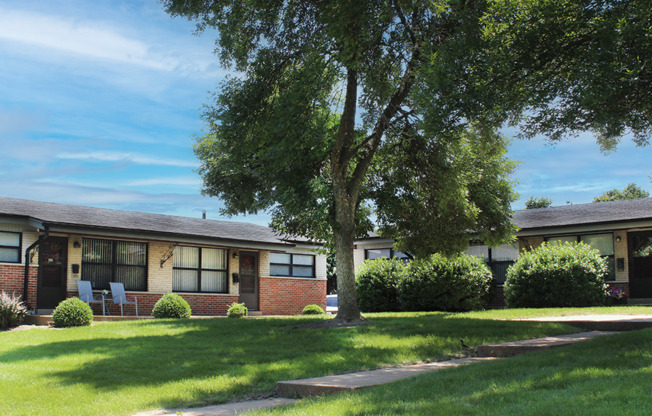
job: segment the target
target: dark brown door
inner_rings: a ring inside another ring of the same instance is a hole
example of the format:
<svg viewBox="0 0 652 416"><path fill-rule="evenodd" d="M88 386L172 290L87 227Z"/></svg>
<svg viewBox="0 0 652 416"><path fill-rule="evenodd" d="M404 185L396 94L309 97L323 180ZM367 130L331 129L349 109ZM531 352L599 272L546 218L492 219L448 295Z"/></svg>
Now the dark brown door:
<svg viewBox="0 0 652 416"><path fill-rule="evenodd" d="M644 232L634 232L628 233L629 265L630 291L631 298L652 298L652 231L646 231Z"/></svg>
<svg viewBox="0 0 652 416"><path fill-rule="evenodd" d="M257 253L248 253L240 251L239 274L240 274L239 293L239 298L240 302L244 302L247 308L253 310L258 310L258 257Z"/></svg>
<svg viewBox="0 0 652 416"><path fill-rule="evenodd" d="M66 298L67 252L68 242L67 238L55 237L48 237L39 246L39 266L38 277L37 300L37 307L41 309L52 309L56 307L58 303Z"/></svg>

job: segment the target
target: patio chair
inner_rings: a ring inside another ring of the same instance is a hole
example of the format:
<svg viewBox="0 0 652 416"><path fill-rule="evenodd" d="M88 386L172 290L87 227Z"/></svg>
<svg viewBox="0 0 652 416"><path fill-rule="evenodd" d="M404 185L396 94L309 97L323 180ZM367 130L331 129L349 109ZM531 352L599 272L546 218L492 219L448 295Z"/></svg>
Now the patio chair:
<svg viewBox="0 0 652 416"><path fill-rule="evenodd" d="M136 312L136 316L138 316L138 305L137 298L138 297L134 296L134 301L128 301L126 295L124 285L123 283L115 282L110 282L111 291L114 304L120 304L121 310L121 316L125 316L124 315L123 305L128 304L135 304Z"/></svg>
<svg viewBox="0 0 652 416"><path fill-rule="evenodd" d="M105 316L105 304L103 295L99 295L101 298L96 298L92 290L92 286L90 281L81 280L77 280L78 292L79 299L86 303L90 306L91 303L102 303L102 312Z"/></svg>

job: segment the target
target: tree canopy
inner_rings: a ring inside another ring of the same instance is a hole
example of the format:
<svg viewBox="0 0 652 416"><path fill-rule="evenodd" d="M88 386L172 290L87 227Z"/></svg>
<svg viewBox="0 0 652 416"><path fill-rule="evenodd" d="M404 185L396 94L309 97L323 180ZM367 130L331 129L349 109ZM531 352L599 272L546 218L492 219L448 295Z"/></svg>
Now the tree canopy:
<svg viewBox="0 0 652 416"><path fill-rule="evenodd" d="M551 206L553 201L549 198L545 197L539 197L537 198L533 196L531 196L525 203L525 209L547 208Z"/></svg>
<svg viewBox="0 0 652 416"><path fill-rule="evenodd" d="M619 200L633 199L648 198L651 194L634 183L629 183L623 190L613 189L606 192L600 196L594 198L593 202L601 202Z"/></svg>
<svg viewBox="0 0 652 416"><path fill-rule="evenodd" d="M596 114L596 105L581 92L566 98L564 89L595 80L583 75L591 63L601 69L603 61L587 56L576 58L574 54L596 41L589 32L586 44L582 25L589 23L600 28L600 16L631 3L640 8L644 1L615 2L614 6L598 1L497 1L327 0L163 0L167 12L198 21L198 29L218 29L217 52L224 66L233 70L206 111L207 133L195 144L206 194L222 198L226 214L271 211L275 230L327 241L336 249L340 319L348 321L359 319L353 275L353 241L373 228L369 215L374 212L381 235L397 239L397 249L418 254L459 252L473 235L493 245L511 238L515 229L510 220L510 204L515 198L509 179L514 164L505 158L506 141L497 131L506 121L525 122L526 129L551 132L608 127L613 118L587 117L577 123L577 111ZM639 133L650 127L637 116L603 132L607 142L627 128ZM614 88L632 96L631 85L623 80ZM646 76L649 66L636 73L636 80ZM640 105L636 114L645 114L647 101ZM638 44L623 53L639 53ZM561 102L566 112L555 112ZM639 34L640 23L631 28Z"/></svg>

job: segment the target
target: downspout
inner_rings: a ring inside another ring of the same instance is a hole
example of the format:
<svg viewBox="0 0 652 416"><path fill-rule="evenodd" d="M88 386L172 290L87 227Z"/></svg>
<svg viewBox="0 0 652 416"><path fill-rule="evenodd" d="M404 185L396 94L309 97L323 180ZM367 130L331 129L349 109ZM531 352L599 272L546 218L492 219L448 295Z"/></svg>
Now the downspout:
<svg viewBox="0 0 652 416"><path fill-rule="evenodd" d="M49 233L49 228L45 224L44 229L45 235L39 235L38 239L27 248L25 252L25 265L24 280L23 301L27 304L28 298L28 285L29 279L30 257L30 252L48 237Z"/></svg>

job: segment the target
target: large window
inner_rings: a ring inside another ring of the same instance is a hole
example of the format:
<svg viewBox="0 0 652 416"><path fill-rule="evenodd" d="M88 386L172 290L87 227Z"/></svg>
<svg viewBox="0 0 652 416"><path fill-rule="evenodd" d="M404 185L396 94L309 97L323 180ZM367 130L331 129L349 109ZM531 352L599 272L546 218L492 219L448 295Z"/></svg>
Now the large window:
<svg viewBox="0 0 652 416"><path fill-rule="evenodd" d="M0 232L0 262L13 263L20 263L21 241L21 233L11 232Z"/></svg>
<svg viewBox="0 0 652 416"><path fill-rule="evenodd" d="M517 243L512 243L494 247L488 247L487 245L479 244L472 244L465 250L465 254L478 257L485 262L492 272L494 280L497 284L504 284L506 278L507 270L515 261L518 257L519 252Z"/></svg>
<svg viewBox="0 0 652 416"><path fill-rule="evenodd" d="M147 244L142 242L120 241L84 238L82 253L82 279L91 281L93 289L109 289L109 282L120 282L124 284L126 290L147 291Z"/></svg>
<svg viewBox="0 0 652 416"><path fill-rule="evenodd" d="M384 248L382 249L365 249L365 259L373 260L379 258L396 258L407 261L408 260L412 260L412 256L406 253L396 251L390 248Z"/></svg>
<svg viewBox="0 0 652 416"><path fill-rule="evenodd" d="M302 277L311 278L315 277L315 256L311 255L290 254L282 253L270 253L270 276Z"/></svg>
<svg viewBox="0 0 652 416"><path fill-rule="evenodd" d="M183 246L178 246L174 248L173 259L173 291L180 292L198 292L221 293L228 293L227 265L228 261L228 251L223 249Z"/></svg>
<svg viewBox="0 0 652 416"><path fill-rule="evenodd" d="M610 233L606 233L602 234L573 235L569 236L550 237L546 238L546 241L551 242L559 241L560 242L583 242L586 244L599 251L601 256L606 260L608 267L608 272L606 280L615 280L615 267L614 252L613 235Z"/></svg>

